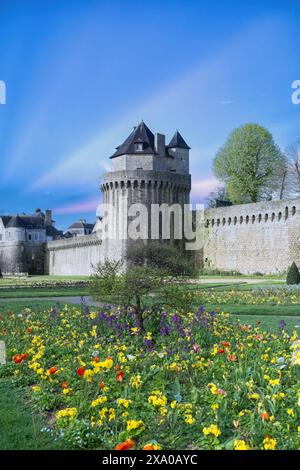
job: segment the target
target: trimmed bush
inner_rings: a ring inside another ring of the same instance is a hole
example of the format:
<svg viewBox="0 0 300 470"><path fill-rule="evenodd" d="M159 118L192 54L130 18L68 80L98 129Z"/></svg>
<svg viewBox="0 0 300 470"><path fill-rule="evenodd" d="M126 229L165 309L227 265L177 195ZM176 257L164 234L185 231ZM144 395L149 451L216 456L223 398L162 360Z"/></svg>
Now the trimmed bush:
<svg viewBox="0 0 300 470"><path fill-rule="evenodd" d="M287 277L286 281L288 285L299 284L300 282L300 275L299 270L295 262L293 262L287 273Z"/></svg>

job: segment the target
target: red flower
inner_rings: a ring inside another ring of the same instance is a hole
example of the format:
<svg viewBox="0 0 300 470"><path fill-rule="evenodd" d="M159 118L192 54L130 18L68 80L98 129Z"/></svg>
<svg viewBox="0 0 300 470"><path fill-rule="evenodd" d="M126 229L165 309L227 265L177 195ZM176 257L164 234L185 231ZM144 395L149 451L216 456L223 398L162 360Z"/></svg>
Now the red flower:
<svg viewBox="0 0 300 470"><path fill-rule="evenodd" d="M85 368L83 367L79 367L76 372L78 376L83 376L85 372Z"/></svg>
<svg viewBox="0 0 300 470"><path fill-rule="evenodd" d="M19 364L23 362L23 360L27 359L28 355L29 354L20 354L13 356L13 361L17 364Z"/></svg>
<svg viewBox="0 0 300 470"><path fill-rule="evenodd" d="M219 353L217 354L224 354L225 353L225 349L221 348L220 349L219 348L217 352Z"/></svg>
<svg viewBox="0 0 300 470"><path fill-rule="evenodd" d="M105 384L103 381L99 383L100 390L101 388L103 390L105 388Z"/></svg>
<svg viewBox="0 0 300 470"><path fill-rule="evenodd" d="M21 355L14 355L13 358L14 363L18 364L22 362L22 360Z"/></svg>
<svg viewBox="0 0 300 470"><path fill-rule="evenodd" d="M93 358L93 361L96 363L100 362L99 361L99 356L98 358L97 356Z"/></svg>
<svg viewBox="0 0 300 470"><path fill-rule="evenodd" d="M121 370L119 370L116 375L116 377L117 381L121 383L124 377L124 372Z"/></svg>
<svg viewBox="0 0 300 470"><path fill-rule="evenodd" d="M225 348L230 346L230 343L226 341L224 341L221 343Z"/></svg>
<svg viewBox="0 0 300 470"><path fill-rule="evenodd" d="M135 442L133 440L129 439L128 439L123 442L118 444L115 448L115 450L127 450L131 449L135 446Z"/></svg>
<svg viewBox="0 0 300 470"><path fill-rule="evenodd" d="M66 389L70 388L69 387L69 386L68 382L64 381L61 383L61 388Z"/></svg>
<svg viewBox="0 0 300 470"><path fill-rule="evenodd" d="M50 375L52 375L56 374L58 370L56 366L51 367L49 370L48 369Z"/></svg>

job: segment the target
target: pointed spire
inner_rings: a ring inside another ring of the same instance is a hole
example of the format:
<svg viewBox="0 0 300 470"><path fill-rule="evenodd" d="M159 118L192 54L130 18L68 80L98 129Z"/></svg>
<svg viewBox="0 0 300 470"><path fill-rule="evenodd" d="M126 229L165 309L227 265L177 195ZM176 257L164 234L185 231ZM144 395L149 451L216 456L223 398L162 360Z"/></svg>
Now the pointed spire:
<svg viewBox="0 0 300 470"><path fill-rule="evenodd" d="M170 148L182 148L187 149L189 150L190 148L185 141L177 129L176 131L170 142L168 146Z"/></svg>

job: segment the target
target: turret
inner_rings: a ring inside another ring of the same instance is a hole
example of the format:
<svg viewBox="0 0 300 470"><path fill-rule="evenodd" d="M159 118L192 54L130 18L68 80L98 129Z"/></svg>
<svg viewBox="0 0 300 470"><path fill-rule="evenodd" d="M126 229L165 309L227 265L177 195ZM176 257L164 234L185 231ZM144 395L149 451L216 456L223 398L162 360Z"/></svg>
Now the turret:
<svg viewBox="0 0 300 470"><path fill-rule="evenodd" d="M175 158L174 166L177 173L184 174L189 174L189 152L190 148L185 141L181 135L178 130L177 130L171 140L167 147L169 156Z"/></svg>

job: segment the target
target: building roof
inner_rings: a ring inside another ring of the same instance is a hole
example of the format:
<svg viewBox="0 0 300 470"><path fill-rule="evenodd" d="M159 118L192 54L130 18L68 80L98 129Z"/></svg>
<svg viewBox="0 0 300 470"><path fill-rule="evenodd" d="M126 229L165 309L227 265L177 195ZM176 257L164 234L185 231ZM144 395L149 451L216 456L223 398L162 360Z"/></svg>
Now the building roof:
<svg viewBox="0 0 300 470"><path fill-rule="evenodd" d="M19 216L15 216L11 217L7 225L7 228L25 228L25 226L22 220Z"/></svg>
<svg viewBox="0 0 300 470"><path fill-rule="evenodd" d="M134 127L132 132L125 141L121 145L117 147L116 152L109 158L114 158L126 154L156 154L154 143L154 135L142 120L142 122L138 126ZM143 150L136 150L135 143L143 143Z"/></svg>
<svg viewBox="0 0 300 470"><path fill-rule="evenodd" d="M179 148L190 149L190 148L185 141L177 129L168 146L170 148Z"/></svg>
<svg viewBox="0 0 300 470"><path fill-rule="evenodd" d="M0 216L0 217L2 220L4 226L6 229L6 227L9 222L11 218L11 216Z"/></svg>
<svg viewBox="0 0 300 470"><path fill-rule="evenodd" d="M53 226L51 225L46 225L46 236L48 237L59 238L63 237L63 233L64 232L60 231Z"/></svg>
<svg viewBox="0 0 300 470"><path fill-rule="evenodd" d="M72 224L68 229L68 230L73 229L93 229L94 225L94 224L85 223L87 222L84 220L78 220L78 221Z"/></svg>
<svg viewBox="0 0 300 470"><path fill-rule="evenodd" d="M7 216L1 216L1 218L6 229L7 228L11 228L34 229L44 229L45 227L45 223L43 218L22 214L23 215Z"/></svg>

